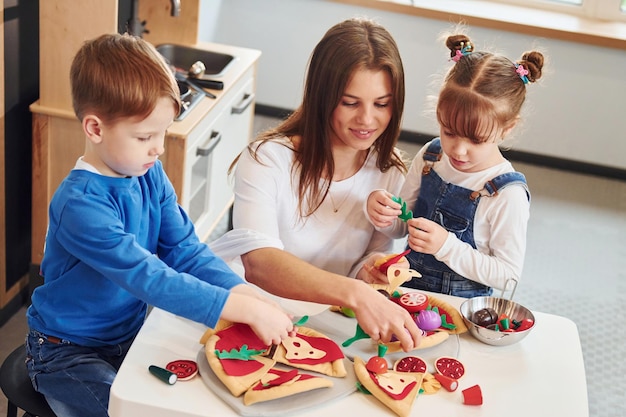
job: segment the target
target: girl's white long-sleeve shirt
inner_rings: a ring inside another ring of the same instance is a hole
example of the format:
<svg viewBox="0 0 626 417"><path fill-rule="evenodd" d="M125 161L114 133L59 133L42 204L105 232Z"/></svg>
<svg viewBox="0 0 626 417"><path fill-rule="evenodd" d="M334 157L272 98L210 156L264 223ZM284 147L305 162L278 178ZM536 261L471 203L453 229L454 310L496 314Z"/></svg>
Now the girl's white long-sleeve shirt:
<svg viewBox="0 0 626 417"><path fill-rule="evenodd" d="M477 208L474 223L474 237L477 248L473 248L468 244L458 239L454 233L450 232L443 246L434 255L436 259L444 263L460 275L488 286L500 289L504 289L507 281L512 278L519 282L522 273L526 249L527 227L530 211L530 203L525 187L513 185L505 188L493 197L481 197ZM435 164L434 169L444 181L473 190L481 190L486 182L501 174L515 171L511 163L506 161L485 170L473 173L462 172L454 168L446 155L442 152L442 159ZM412 209L415 205L421 185L424 152L428 143L415 156L399 195L407 204L407 209ZM407 236L407 224L398 219L392 226L379 230L394 238L401 238ZM507 289L513 286L509 283Z"/></svg>

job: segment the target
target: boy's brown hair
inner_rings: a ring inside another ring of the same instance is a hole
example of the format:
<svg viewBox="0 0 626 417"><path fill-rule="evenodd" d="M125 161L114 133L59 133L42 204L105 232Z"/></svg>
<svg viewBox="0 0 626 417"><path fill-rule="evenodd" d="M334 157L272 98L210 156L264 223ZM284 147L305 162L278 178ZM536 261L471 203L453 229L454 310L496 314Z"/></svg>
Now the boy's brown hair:
<svg viewBox="0 0 626 417"><path fill-rule="evenodd" d="M85 42L73 59L70 71L71 88L74 111L80 121L88 113L94 113L105 122L113 122L121 118L135 117L146 118L154 109L159 98L170 97L177 115L181 106L179 88L171 70L163 58L152 45L140 38L126 34L105 34Z"/></svg>

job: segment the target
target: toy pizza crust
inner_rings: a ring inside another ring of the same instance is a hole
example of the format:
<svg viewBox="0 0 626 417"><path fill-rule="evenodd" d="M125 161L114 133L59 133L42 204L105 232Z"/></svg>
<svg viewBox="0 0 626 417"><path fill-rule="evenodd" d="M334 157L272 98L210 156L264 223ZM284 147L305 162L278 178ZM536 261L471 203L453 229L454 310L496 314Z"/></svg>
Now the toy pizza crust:
<svg viewBox="0 0 626 417"><path fill-rule="evenodd" d="M344 357L343 353L339 347L334 341L323 334L312 329L304 327L299 327L295 337L289 337L283 340L276 350L272 358L278 362L297 368L308 370L335 377L345 377L347 374L344 363Z"/></svg>
<svg viewBox="0 0 626 417"><path fill-rule="evenodd" d="M431 332L427 332L427 335L421 339L420 345L413 349L417 350L429 348L444 342L449 337L449 333L445 331L433 331ZM387 353L393 353L402 351L402 346L399 341L395 341L384 344L388 347Z"/></svg>
<svg viewBox="0 0 626 417"><path fill-rule="evenodd" d="M210 367L218 378L229 390L233 396L238 397L250 388L254 384L258 381L275 365L275 361L269 358L260 355L256 356L252 359L260 364L257 369L250 373L244 374L230 375L225 369L216 353L216 346L221 339L216 333L207 340L205 347L205 353Z"/></svg>
<svg viewBox="0 0 626 417"><path fill-rule="evenodd" d="M459 311L455 307L444 301L438 298L430 296L429 299L429 305L433 307L437 307L440 313L444 314L445 312L448 323L451 323L455 325L455 329L445 329L443 330L451 334L461 334L469 331Z"/></svg>
<svg viewBox="0 0 626 417"><path fill-rule="evenodd" d="M411 372L398 372L390 370L382 374L374 374L366 369L366 363L359 357L355 355L354 362L354 367L356 376L360 383L376 398L400 417L405 417L409 415L413 404L420 390L423 374ZM386 390L380 387L386 387Z"/></svg>
<svg viewBox="0 0 626 417"><path fill-rule="evenodd" d="M388 280L388 284L369 284L376 290L384 290L389 294L393 294L399 286L415 277L419 278L421 275L420 273L414 270L391 265L386 272Z"/></svg>
<svg viewBox="0 0 626 417"><path fill-rule="evenodd" d="M260 381L251 387L244 395L243 401L246 406L256 403L281 398L299 393L321 388L333 387L333 382L326 378L305 374L298 373L297 370L287 371L272 368L267 374L262 377ZM277 385L273 384L273 381L282 380L287 380Z"/></svg>
<svg viewBox="0 0 626 417"><path fill-rule="evenodd" d="M265 345L248 325L220 320L215 328L206 330L200 341L205 344L205 353L210 367L217 377L229 390L234 397L243 396L244 405L281 398L295 394L320 388L333 387L333 382L325 377L299 373L296 369L284 370L273 367L278 361L294 368L305 369L333 376L342 377L347 374L343 361L344 357L336 343L322 334L311 329L300 327L296 336L275 347Z"/></svg>

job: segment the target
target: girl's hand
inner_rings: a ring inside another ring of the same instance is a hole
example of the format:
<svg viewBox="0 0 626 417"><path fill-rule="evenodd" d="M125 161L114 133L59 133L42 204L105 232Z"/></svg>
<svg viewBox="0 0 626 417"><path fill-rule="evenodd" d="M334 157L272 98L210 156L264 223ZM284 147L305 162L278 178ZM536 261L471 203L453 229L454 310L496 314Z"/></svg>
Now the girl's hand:
<svg viewBox="0 0 626 417"><path fill-rule="evenodd" d="M371 222L375 227L382 228L387 227L392 225L397 217L402 214L401 205L392 200L393 195L383 190L375 190L368 196L367 205L367 212Z"/></svg>
<svg viewBox="0 0 626 417"><path fill-rule="evenodd" d="M411 249L417 252L428 254L434 254L439 251L447 239L449 232L440 225L430 220L421 217L417 218L409 219L407 223L409 227L409 231L408 244Z"/></svg>

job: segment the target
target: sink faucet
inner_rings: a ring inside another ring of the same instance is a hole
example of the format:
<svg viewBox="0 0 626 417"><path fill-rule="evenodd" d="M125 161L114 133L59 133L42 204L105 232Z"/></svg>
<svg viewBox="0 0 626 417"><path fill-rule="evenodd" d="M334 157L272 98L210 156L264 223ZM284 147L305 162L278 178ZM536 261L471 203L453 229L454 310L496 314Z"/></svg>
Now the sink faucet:
<svg viewBox="0 0 626 417"><path fill-rule="evenodd" d="M128 31L132 34L136 36L142 37L144 33L150 33L146 28L146 21L141 21L138 16L138 0L133 0L132 4L131 17L128 23ZM171 8L170 15L177 18L180 14L181 6L181 0L170 0Z"/></svg>
<svg viewBox="0 0 626 417"><path fill-rule="evenodd" d="M181 5L181 0L170 0L172 9L171 10L171 16L176 17L178 17L180 13Z"/></svg>

